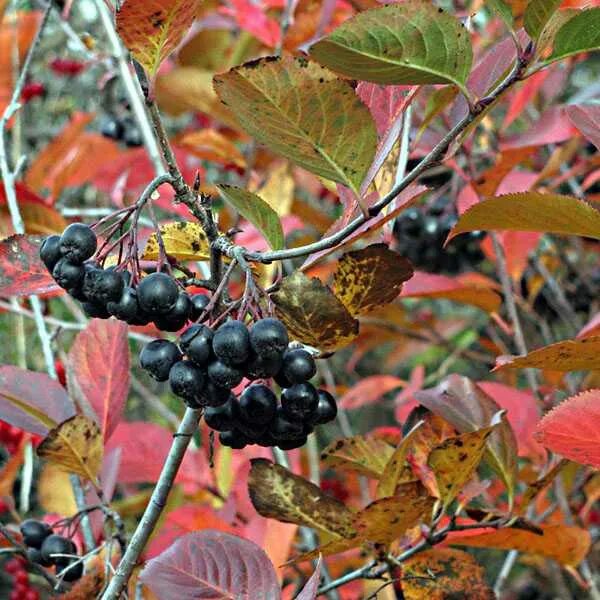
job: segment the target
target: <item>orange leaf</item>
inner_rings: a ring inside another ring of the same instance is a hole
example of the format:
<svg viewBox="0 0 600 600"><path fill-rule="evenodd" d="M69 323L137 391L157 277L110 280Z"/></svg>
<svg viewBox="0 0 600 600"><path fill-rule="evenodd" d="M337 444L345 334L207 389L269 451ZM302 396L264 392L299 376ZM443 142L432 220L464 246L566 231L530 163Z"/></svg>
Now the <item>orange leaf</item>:
<svg viewBox="0 0 600 600"><path fill-rule="evenodd" d="M538 441L551 450L574 461L600 468L600 388L583 392L564 401L545 416L538 425L535 437Z"/></svg>
<svg viewBox="0 0 600 600"><path fill-rule="evenodd" d="M60 213L53 208L40 203L28 202L20 203L20 210L25 226L25 233L33 235L47 235L55 233L61 233L66 228L67 223ZM8 237L14 233L12 223L7 206L2 206L0 209L0 237Z"/></svg>
<svg viewBox="0 0 600 600"><path fill-rule="evenodd" d="M362 379L348 390L339 400L338 404L345 409L357 408L363 406L374 403L385 394L397 388L406 386L407 382L393 375L373 375Z"/></svg>
<svg viewBox="0 0 600 600"><path fill-rule="evenodd" d="M204 129L186 134L177 140L177 144L195 156L202 159L215 162L226 165L233 164L239 167L243 168L247 165L244 157L237 147L221 133L213 129Z"/></svg>
<svg viewBox="0 0 600 600"><path fill-rule="evenodd" d="M124 42L135 58L149 73L151 77L155 75L161 63L179 44L191 26L197 15L201 4L201 0L146 0L142 2L134 0L127 0L117 14L117 30Z"/></svg>
<svg viewBox="0 0 600 600"><path fill-rule="evenodd" d="M394 450L392 446L378 437L357 435L352 437L340 439L329 444L321 453L321 459L328 468L338 468L356 472L369 477L379 478L384 471L386 465Z"/></svg>
<svg viewBox="0 0 600 600"><path fill-rule="evenodd" d="M540 535L521 529L509 528L473 535L462 535L459 539L451 535L450 544L473 547L496 548L506 550L514 549L524 553L534 554L553 559L566 566L577 566L585 557L590 549L591 537L590 532L577 526L555 525L541 525L544 534Z"/></svg>

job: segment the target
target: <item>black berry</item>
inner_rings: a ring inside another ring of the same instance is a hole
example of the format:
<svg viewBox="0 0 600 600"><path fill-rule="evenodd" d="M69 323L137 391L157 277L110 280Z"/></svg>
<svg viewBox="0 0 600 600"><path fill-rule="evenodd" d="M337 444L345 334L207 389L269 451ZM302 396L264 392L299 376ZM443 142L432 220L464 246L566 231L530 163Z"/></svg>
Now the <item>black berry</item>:
<svg viewBox="0 0 600 600"><path fill-rule="evenodd" d="M207 379L202 395L203 399L202 404L209 407L217 407L222 405L227 402L231 394L230 389L215 385L210 379Z"/></svg>
<svg viewBox="0 0 600 600"><path fill-rule="evenodd" d="M290 387L294 384L286 378L282 370L280 368L280 370L274 377L275 382L282 388L288 388Z"/></svg>
<svg viewBox="0 0 600 600"><path fill-rule="evenodd" d="M175 344L166 340L153 340L144 346L140 354L140 365L145 370L157 381L164 381L168 380L170 371L174 364L178 362L182 359L182 354Z"/></svg>
<svg viewBox="0 0 600 600"><path fill-rule="evenodd" d="M105 137L115 140L121 139L123 132L123 125L121 121L114 118L110 118L105 120L102 124L101 129L101 134Z"/></svg>
<svg viewBox="0 0 600 600"><path fill-rule="evenodd" d="M113 316L120 320L130 323L135 322L139 316L140 311L137 299L137 294L136 290L130 287L125 287L118 302L112 301L108 302L106 307L108 312Z"/></svg>
<svg viewBox="0 0 600 600"><path fill-rule="evenodd" d="M301 421L308 418L317 408L319 400L316 389L309 383L299 383L283 391L281 398L281 406L288 417L292 419L296 419Z"/></svg>
<svg viewBox="0 0 600 600"><path fill-rule="evenodd" d="M71 540L56 534L52 534L44 539L40 550L42 558L45 562L49 562L55 565L58 559L54 559L52 555L59 554L67 554L71 555L76 554L76 546Z"/></svg>
<svg viewBox="0 0 600 600"><path fill-rule="evenodd" d="M311 425L316 425L328 423L335 419L337 415L337 405L334 397L330 393L325 390L318 390L318 404L314 412L308 417Z"/></svg>
<svg viewBox="0 0 600 600"><path fill-rule="evenodd" d="M223 432L234 428L239 412L239 404L236 398L231 395L228 401L220 406L216 407L207 407L204 412L204 418L207 425L214 430Z"/></svg>
<svg viewBox="0 0 600 600"><path fill-rule="evenodd" d="M264 379L274 377L280 371L282 363L282 359L281 355L276 354L266 357L259 355L254 355L248 362L245 367L247 377L252 380L259 379Z"/></svg>
<svg viewBox="0 0 600 600"><path fill-rule="evenodd" d="M210 298L205 294L194 294L190 298L192 305L192 311L190 319L193 321L197 321L201 316L204 311L210 302Z"/></svg>
<svg viewBox="0 0 600 600"><path fill-rule="evenodd" d="M276 441L303 438L303 426L301 422L292 420L289 417L279 406L278 408L276 417L273 421L269 429L271 435Z"/></svg>
<svg viewBox="0 0 600 600"><path fill-rule="evenodd" d="M173 332L178 331L184 327L188 322L191 311L191 303L188 294L182 291L183 292L179 292L177 300L169 313L160 317L155 319L155 323L158 328L164 331L169 331Z"/></svg>
<svg viewBox="0 0 600 600"><path fill-rule="evenodd" d="M71 223L63 232L60 239L60 250L63 256L69 259L71 262L80 264L92 257L96 250L97 246L97 239L95 234L90 227L82 223Z"/></svg>
<svg viewBox="0 0 600 600"><path fill-rule="evenodd" d="M170 386L174 394L184 399L187 404L193 408L197 408L201 407L202 394L205 383L205 376L201 370L189 361L181 361L174 364L169 374L169 380Z"/></svg>
<svg viewBox="0 0 600 600"><path fill-rule="evenodd" d="M42 261L50 273L56 264L62 256L60 249L60 236L57 235L53 235L46 238L41 244L39 254Z"/></svg>
<svg viewBox="0 0 600 600"><path fill-rule="evenodd" d="M107 310L105 305L92 302L82 302L81 306L85 314L90 318L106 319L110 318L110 314Z"/></svg>
<svg viewBox="0 0 600 600"><path fill-rule="evenodd" d="M220 326L215 333L213 339L213 350L216 356L225 363L231 365L237 365L242 363L247 360L250 350L250 336L245 324L240 321L234 320L230 320Z"/></svg>
<svg viewBox="0 0 600 600"><path fill-rule="evenodd" d="M239 369L233 366L226 364L220 360L213 360L208 366L207 370L208 376L215 385L231 389L240 384L245 374Z"/></svg>
<svg viewBox="0 0 600 600"><path fill-rule="evenodd" d="M21 523L20 530L23 537L23 541L26 546L40 549L43 542L48 536L52 534L52 528L45 523L34 519L27 519Z"/></svg>
<svg viewBox="0 0 600 600"><path fill-rule="evenodd" d="M51 566L52 562L44 560L41 553L39 549L33 547L29 547L27 550L27 558L31 563L35 563L47 567Z"/></svg>
<svg viewBox="0 0 600 600"><path fill-rule="evenodd" d="M123 132L122 139L127 147L139 147L143 145L143 138L141 132L139 128L133 119L128 118L123 120L124 134Z"/></svg>
<svg viewBox="0 0 600 600"><path fill-rule="evenodd" d="M191 325L180 337L180 345L182 349L186 354L188 358L198 365L203 366L207 364L212 354L212 343L213 333L211 329L203 325Z"/></svg>
<svg viewBox="0 0 600 600"><path fill-rule="evenodd" d="M255 322L250 332L250 343L252 348L257 355L268 358L277 355L281 355L287 348L289 341L288 334L286 329L282 322L274 318L267 318Z"/></svg>
<svg viewBox="0 0 600 600"><path fill-rule="evenodd" d="M277 441L277 446L282 450L287 451L299 448L305 445L307 441L307 435L302 435L301 437L295 438L286 439Z"/></svg>
<svg viewBox="0 0 600 600"><path fill-rule="evenodd" d="M83 561L76 558L61 558L55 562L57 575L58 577L62 577L63 581L68 582L73 582L78 580L82 577L84 569Z"/></svg>
<svg viewBox="0 0 600 600"><path fill-rule="evenodd" d="M244 420L249 423L261 425L269 423L275 416L277 409L277 398L270 388L264 385L253 384L247 387L242 394L240 398L240 413Z"/></svg>
<svg viewBox="0 0 600 600"><path fill-rule="evenodd" d="M229 430L219 433L219 439L220 443L225 446L234 449L243 449L247 445L249 441L241 432L233 430Z"/></svg>
<svg viewBox="0 0 600 600"><path fill-rule="evenodd" d="M316 366L315 361L311 355L306 351L302 349L293 349L287 351L283 357L282 372L286 380L293 384L306 382L316 375Z"/></svg>
<svg viewBox="0 0 600 600"><path fill-rule="evenodd" d="M121 298L124 287L124 282L122 276L116 271L94 267L86 270L83 285L83 292L89 301L104 304L111 302L118 302Z"/></svg>
<svg viewBox="0 0 600 600"><path fill-rule="evenodd" d="M173 309L179 297L179 289L176 282L168 275L160 272L156 272L144 277L138 285L137 289L138 299L138 303L144 312L153 317L158 316L165 315Z"/></svg>
<svg viewBox="0 0 600 600"><path fill-rule="evenodd" d="M52 272L52 275L58 285L64 289L75 288L80 285L84 276L84 269L82 265L70 262L67 258L61 258L56 264Z"/></svg>

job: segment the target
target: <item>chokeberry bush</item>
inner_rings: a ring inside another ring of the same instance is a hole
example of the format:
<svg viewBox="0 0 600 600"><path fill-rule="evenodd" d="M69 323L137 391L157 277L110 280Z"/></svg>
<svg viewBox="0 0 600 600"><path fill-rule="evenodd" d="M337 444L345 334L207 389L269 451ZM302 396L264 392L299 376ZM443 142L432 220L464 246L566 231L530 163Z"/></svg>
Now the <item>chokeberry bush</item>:
<svg viewBox="0 0 600 600"><path fill-rule="evenodd" d="M600 420L599 105L600 6L588 0L403 1L387 5L374 1L163 0L0 1L0 489L0 597L15 600L47 598L247 599L600 598Z"/></svg>

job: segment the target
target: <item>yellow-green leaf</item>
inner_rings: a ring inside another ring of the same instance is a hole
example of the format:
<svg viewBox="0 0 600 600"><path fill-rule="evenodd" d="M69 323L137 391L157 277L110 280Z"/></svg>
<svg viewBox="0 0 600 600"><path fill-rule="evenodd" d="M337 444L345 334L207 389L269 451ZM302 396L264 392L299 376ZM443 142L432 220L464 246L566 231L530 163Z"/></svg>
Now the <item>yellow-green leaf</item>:
<svg viewBox="0 0 600 600"><path fill-rule="evenodd" d="M555 36L553 53L547 61L548 63L581 53L600 49L600 8L591 8L591 9L580 11L560 28Z"/></svg>
<svg viewBox="0 0 600 600"><path fill-rule="evenodd" d="M472 65L472 49L468 32L460 21L429 2L421 0L408 0L402 3L390 5L361 12L344 23L310 49L311 56L327 67L348 77L384 84L420 84L451 83L463 89Z"/></svg>
<svg viewBox="0 0 600 600"><path fill-rule="evenodd" d="M199 224L191 222L182 221L169 223L160 227L160 231L166 252L170 256L180 261L193 260L197 261L208 260L210 257L210 251L207 236ZM153 233L148 240L141 258L145 260L157 260L159 257L159 244L155 233Z"/></svg>
<svg viewBox="0 0 600 600"><path fill-rule="evenodd" d="M259 142L313 173L348 186L357 193L373 159L377 142L375 126L368 110L348 83L339 79L328 70L303 58L293 58L287 55L277 59L265 58L254 61L215 76L214 87L220 98L235 115L242 127Z"/></svg>
<svg viewBox="0 0 600 600"><path fill-rule="evenodd" d="M537 40L545 26L551 18L554 13L561 4L561 0L530 0L527 6L524 17L524 28L533 40Z"/></svg>
<svg viewBox="0 0 600 600"><path fill-rule="evenodd" d="M358 323L334 294L318 278L310 278L298 271L283 280L278 291L271 295L277 315L285 324L292 338L317 348L323 351L333 351L349 344L358 335Z"/></svg>
<svg viewBox="0 0 600 600"><path fill-rule="evenodd" d="M53 428L37 449L38 456L44 458L68 472L79 475L95 483L102 464L103 456L103 437L97 424L90 419L81 415L76 415Z"/></svg>
<svg viewBox="0 0 600 600"><path fill-rule="evenodd" d="M145 0L141 2L137 0L126 0L117 13L116 21L118 33L134 57L149 73L153 78L161 63L180 43L191 26L198 13L202 0Z"/></svg>
<svg viewBox="0 0 600 600"><path fill-rule="evenodd" d="M337 440L328 445L321 453L321 459L327 467L349 470L371 477L379 478L384 471L387 463L394 451L393 447L379 437L358 435Z"/></svg>
<svg viewBox="0 0 600 600"><path fill-rule="evenodd" d="M584 201L574 197L529 191L529 192L508 194L487 199L473 206L463 213L449 235L448 240L462 233L477 230L496 230L529 231L569 235L577 235L600 239L600 212Z"/></svg>
<svg viewBox="0 0 600 600"><path fill-rule="evenodd" d="M384 243L377 243L360 250L348 252L341 257L334 277L335 291L337 296L353 316L362 315L391 302L400 294L403 283L413 276L413 268L409 261L390 249Z"/></svg>

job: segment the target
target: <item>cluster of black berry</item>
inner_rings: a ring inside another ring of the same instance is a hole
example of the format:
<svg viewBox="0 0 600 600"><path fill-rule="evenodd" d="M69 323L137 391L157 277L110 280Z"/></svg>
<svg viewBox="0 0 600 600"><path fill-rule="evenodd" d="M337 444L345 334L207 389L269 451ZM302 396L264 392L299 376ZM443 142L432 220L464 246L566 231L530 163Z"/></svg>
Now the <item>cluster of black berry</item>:
<svg viewBox="0 0 600 600"><path fill-rule="evenodd" d="M421 208L413 207L401 213L394 223L394 236L396 240L396 251L408 258L417 269L437 273L448 273L453 274L472 268L484 259L484 255L479 246L485 232L471 232L455 237L444 249L444 242L457 220L457 214L446 198L442 197L435 202Z"/></svg>
<svg viewBox="0 0 600 600"><path fill-rule="evenodd" d="M66 289L70 295L81 302L83 310L89 317L105 319L113 316L132 325L143 325L153 322L158 329L165 331L178 331L186 325L189 320L196 321L209 303L209 298L204 294L190 295L179 287L176 281L166 273L156 272L143 278L137 286L133 288L131 273L114 267L103 268L90 259L97 250L97 238L91 228L81 223L73 223L66 228L61 236L53 235L45 239L40 249L40 257L60 287Z"/></svg>
<svg viewBox="0 0 600 600"><path fill-rule="evenodd" d="M105 119L101 126L101 132L103 136L118 141L122 142L128 147L139 147L143 145L143 140L141 132L134 118L127 116L122 117L118 116L112 116Z"/></svg>
<svg viewBox="0 0 600 600"><path fill-rule="evenodd" d="M70 539L54 533L51 527L46 523L33 519L29 519L20 524L20 530L23 537L23 542L27 549L27 554L29 561L46 567L55 566L57 576L68 582L72 582L81 578L84 569L83 562L77 556L77 549L75 545Z"/></svg>
<svg viewBox="0 0 600 600"><path fill-rule="evenodd" d="M230 447L240 449L249 444L258 444L265 447L276 446L286 450L302 446L315 426L331 421L338 414L334 397L324 390L318 390L308 381L317 373L314 358L304 348L288 349L289 340L286 328L277 318L267 318L256 321L250 331L242 321L230 320L220 325L214 332L209 326L198 324L192 325L180 336L178 344L165 340L154 340L145 346L140 355L141 366L157 381L169 381L172 391L193 408L205 407L204 417L207 425L218 432L221 443ZM244 378L254 381L272 378L283 389L280 403L271 388L263 383L253 383L246 387L238 399L231 390L239 385Z"/></svg>

